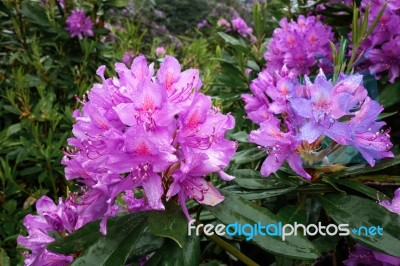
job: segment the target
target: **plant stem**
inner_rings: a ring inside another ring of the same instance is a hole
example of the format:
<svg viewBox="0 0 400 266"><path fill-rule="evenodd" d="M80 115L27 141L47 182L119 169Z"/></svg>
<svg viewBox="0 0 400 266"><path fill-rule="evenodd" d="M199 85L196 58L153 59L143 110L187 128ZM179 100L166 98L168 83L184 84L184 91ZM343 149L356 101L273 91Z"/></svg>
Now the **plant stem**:
<svg viewBox="0 0 400 266"><path fill-rule="evenodd" d="M259 264L258 264L252 260L233 246L218 236L214 234L209 236L205 235L206 237L228 252L234 256L242 262L249 266L259 266ZM196 220L196 225L200 225L202 223L198 220L198 216ZM202 228L200 228L202 233L203 232ZM198 215L199 217L199 212Z"/></svg>
<svg viewBox="0 0 400 266"><path fill-rule="evenodd" d="M225 241L221 238L214 234L214 235L209 236L205 236L215 243L228 252L247 265L252 266L256 266L260 265L258 264L242 253L236 248Z"/></svg>

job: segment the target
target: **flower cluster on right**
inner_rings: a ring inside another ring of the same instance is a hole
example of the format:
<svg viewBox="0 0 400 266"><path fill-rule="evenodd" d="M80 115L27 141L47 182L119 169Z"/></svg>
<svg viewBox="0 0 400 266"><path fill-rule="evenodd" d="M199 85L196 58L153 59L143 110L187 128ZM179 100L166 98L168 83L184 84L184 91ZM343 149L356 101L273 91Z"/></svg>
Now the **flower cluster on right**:
<svg viewBox="0 0 400 266"><path fill-rule="evenodd" d="M304 170L303 163L310 166L323 160L332 152L343 146L351 146L358 150L371 166L375 165L375 160L394 156L390 150L392 146L389 135L389 130L382 130L385 122L377 120L384 107L369 97L367 91L363 85L363 77L358 74L341 76L335 85L329 80L321 70L313 83L306 75L304 84L299 83L295 75L285 68L279 73L271 74L266 70L262 71L249 87L254 94L244 94L243 98L246 103L245 109L249 118L261 127L251 132L248 140L257 144L267 151L268 156L261 169L261 173L266 176L277 171L285 160L296 173L307 179L311 179L311 175ZM321 148L326 136L331 140L327 148Z"/></svg>

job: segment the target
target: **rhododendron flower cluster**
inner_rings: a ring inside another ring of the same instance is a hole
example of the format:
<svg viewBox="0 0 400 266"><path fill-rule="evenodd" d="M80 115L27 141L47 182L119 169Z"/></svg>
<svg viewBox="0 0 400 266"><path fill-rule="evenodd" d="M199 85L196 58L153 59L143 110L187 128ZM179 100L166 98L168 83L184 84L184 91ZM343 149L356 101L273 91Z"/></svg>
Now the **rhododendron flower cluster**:
<svg viewBox="0 0 400 266"><path fill-rule="evenodd" d="M197 28L200 29L201 29L208 25L208 20L206 19L202 20L201 22L197 23Z"/></svg>
<svg viewBox="0 0 400 266"><path fill-rule="evenodd" d="M233 30L239 33L241 36L246 37L251 36L251 35L253 31L251 27L248 27L247 23L240 17L237 17L231 20Z"/></svg>
<svg viewBox="0 0 400 266"><path fill-rule="evenodd" d="M54 241L54 237L50 236L51 232L54 236L54 232L61 234L71 233L75 225L77 218L76 207L68 199L64 204L60 198L60 205L55 205L53 201L45 195L36 202L37 216L30 214L24 218L24 224L27 229L29 235L27 237L19 236L17 240L18 244L23 246L26 248L31 250L31 253L25 253L25 265L58 265L56 266L68 265L73 261L73 257L60 254L52 253L45 248L47 244Z"/></svg>
<svg viewBox="0 0 400 266"><path fill-rule="evenodd" d="M68 180L76 179L83 184L81 193L71 193L66 202L55 205L48 197L42 197L37 203L38 216L27 215L24 222L28 230L29 236L19 238L18 243L33 251L26 255L26 265L36 265L34 261L58 263L48 265L62 265L72 261L72 257L53 254L45 249L45 245L55 239L48 234L55 231L64 236L94 220L101 219L100 230L106 235L106 219L122 211L134 212L148 210L164 210L163 200L176 198L188 219L190 219L186 204L186 199L193 199L200 203L214 206L225 199L204 177L215 172L224 180L230 180L234 178L223 171L236 151L237 143L225 139L225 133L234 127L234 118L229 114L223 115L217 107L213 107L210 97L199 92L201 85L198 70L190 69L182 72L179 62L173 57L167 56L155 74L153 63L148 66L145 56L137 56L129 68L123 63L116 63L115 67L118 77L104 78L105 65L98 68L97 72L103 83L96 84L83 100L79 100L83 105L82 110L75 110L73 114L76 121L73 127L74 137L69 139L68 143L72 148L66 149L62 163L66 165L65 175ZM116 203L116 196L121 196L122 202Z"/></svg>
<svg viewBox="0 0 400 266"><path fill-rule="evenodd" d="M154 76L154 63L148 66L144 55L134 58L131 68L127 68L125 64L117 63L115 68L119 78L104 78L105 67L100 67L97 72L102 79L102 84L95 84L83 103L83 109L74 111L74 116L77 121L73 128L74 137L67 141L74 149L65 155L63 162L66 166L65 174L67 179L79 178L89 189L80 203L81 208L87 208L87 219L92 220L113 214L114 198L122 192L129 210L163 210L162 198L165 194L168 199L177 195L186 215L189 216L184 203L187 198L192 198L203 204L215 205L223 200L223 196L204 179L205 175L217 171L223 180L234 178L224 173L223 169L227 166L236 149L236 143L225 139L225 132L234 127L234 117L221 114L218 108L212 106L210 97L206 96L199 92L201 84L197 70L191 69L181 72L181 66L175 58L167 56ZM137 199L132 192L140 188L144 196Z"/></svg>
<svg viewBox="0 0 400 266"><path fill-rule="evenodd" d="M378 251L372 250L362 245L357 243L354 250L349 254L349 258L345 261L343 263L348 266L367 265L400 265L400 257L395 257ZM381 201L379 204L387 209L392 212L400 215L400 187L395 192L395 196L391 202L387 200Z"/></svg>
<svg viewBox="0 0 400 266"><path fill-rule="evenodd" d="M272 73L279 70L285 65L291 70L298 74L310 74L313 67L320 67L327 71L331 69L331 48L328 40L333 41L334 35L330 26L325 25L314 16L299 16L297 22L293 21L289 22L284 17L280 22L280 28L275 29L271 40L268 45L267 50L264 57L267 62L267 69Z"/></svg>
<svg viewBox="0 0 400 266"><path fill-rule="evenodd" d="M311 175L304 170L303 164L310 166L327 160L329 154L342 146L352 146L373 166L376 160L386 157L393 157L393 153L389 151L392 146L387 130L381 130L386 123L382 121L376 121L383 108L380 104L368 97L367 91L363 86L362 75L341 75L336 84L326 78L321 69L320 72L313 83L306 75L304 84L300 84L293 73L285 67L278 73L270 74L268 70L261 71L259 75L251 84L250 88L253 94L246 94L242 96L246 104L245 109L249 118L255 123L260 125L259 129L251 132L248 140L255 143L267 151L268 156L261 167L261 173L266 176L277 171L285 160L296 173L305 178L310 179ZM330 139L330 144L326 146L326 138Z"/></svg>
<svg viewBox="0 0 400 266"><path fill-rule="evenodd" d="M86 16L83 10L73 10L71 14L66 20L66 25L67 23L66 30L67 30L73 39L73 37L77 37L82 40L84 36L93 36L93 25L91 20L90 17Z"/></svg>
<svg viewBox="0 0 400 266"><path fill-rule="evenodd" d="M396 0L390 0L377 25L373 31L361 45L359 49L360 52L364 52L365 59L360 62L362 67L367 67L377 78L381 77L382 73L388 73L389 81L394 84L395 79L400 76L400 63L398 59L400 56L400 29L398 26L400 23L400 2ZM369 26L378 15L380 10L386 1L382 0L373 1L369 0L362 0L361 5L364 9L369 4L371 4L368 20Z"/></svg>

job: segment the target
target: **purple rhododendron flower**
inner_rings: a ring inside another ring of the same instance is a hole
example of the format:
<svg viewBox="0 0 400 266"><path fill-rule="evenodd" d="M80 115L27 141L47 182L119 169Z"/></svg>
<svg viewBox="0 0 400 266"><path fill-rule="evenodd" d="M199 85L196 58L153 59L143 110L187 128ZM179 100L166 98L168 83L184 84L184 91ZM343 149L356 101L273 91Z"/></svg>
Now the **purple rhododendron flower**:
<svg viewBox="0 0 400 266"><path fill-rule="evenodd" d="M198 29L202 29L204 27L208 25L208 20L206 19L202 20L201 22L197 23L197 27Z"/></svg>
<svg viewBox="0 0 400 266"><path fill-rule="evenodd" d="M158 71L154 72L154 63L148 65L145 56L137 56L129 67L124 63L116 63L115 67L118 77L104 78L105 66L98 67L97 73L103 82L95 84L90 92L80 101L83 105L82 110L75 110L73 115L77 122L73 125L73 138L68 139L68 143L72 148L67 148L62 163L66 165L65 174L67 179L77 179L83 186L80 193L71 193L65 202L60 201L58 206L45 195L36 204L38 216L30 215L25 217L24 224L28 231L28 236L20 236L17 243L32 251L25 254L25 265L66 265L73 261L73 257L53 253L46 250L46 244L54 241L54 234L69 234L90 222L100 219L100 233L107 234L106 220L122 211L135 212L149 210L164 210L163 198L169 199L176 197L188 219L190 218L186 205L186 199L193 199L200 203L213 206L224 200L220 192L205 179L206 175L216 172L223 180L228 181L234 178L222 170L227 167L237 148L237 143L225 139L225 133L234 127L234 118L229 114L223 115L218 108L212 106L211 98L199 92L201 85L198 69L190 69L182 71L179 63L174 57L166 56ZM122 201L115 201L119 195Z"/></svg>
<svg viewBox="0 0 400 266"><path fill-rule="evenodd" d="M148 66L145 57L139 56L134 59L131 68L119 62L114 66L119 77L104 78L105 67L100 67L97 72L102 79L102 84L95 84L84 101L82 111L76 110L73 115L77 121L73 127L74 138L68 139L69 145L75 149L67 152L63 160L67 179L77 178L89 188L81 198L79 211L85 213L84 217L78 216L77 227L95 219L113 216L115 205L115 198L122 193L129 210L163 210L162 196L166 193L170 197L178 195L182 207L187 215L185 200L190 197L203 203L215 205L224 199L203 177L209 173L218 172L223 180L226 175L222 171L228 164L236 149L236 143L225 139L224 135L226 131L233 128L234 122L232 115L222 115L217 108L212 107L210 98L198 92L201 86L198 70L190 69L182 72L180 64L175 58L167 56L155 74L153 63ZM138 199L131 193L136 190L144 191L144 197Z"/></svg>
<svg viewBox="0 0 400 266"><path fill-rule="evenodd" d="M73 256L67 256L51 252L46 249L46 245L56 239L49 235L49 233L54 232L61 234L63 232L72 232L77 215L75 206L68 199L64 204L61 199L59 205L56 205L51 199L46 196L43 196L36 202L37 216L29 214L24 219L24 224L28 232L28 236L19 236L17 239L17 243L22 246L31 250L31 253L25 253L25 265L47 265L52 266L69 265L73 260Z"/></svg>
<svg viewBox="0 0 400 266"><path fill-rule="evenodd" d="M357 243L354 250L349 254L349 258L345 261L343 263L348 266L356 266L361 264L368 265L378 265L376 266L385 265L389 266L394 265L400 265L400 257L396 257L377 251L368 248L358 243ZM392 201L384 200L379 203L379 204L387 209L392 212L400 215L400 187L395 191L395 195Z"/></svg>
<svg viewBox="0 0 400 266"><path fill-rule="evenodd" d="M285 67L278 73L270 74L267 69L262 71L257 78L251 83L250 88L253 93L241 95L246 104L245 108L248 118L260 125L260 129L250 132L249 141L258 144L268 155L261 168L261 173L266 176L277 171L285 160L296 173L305 178L309 179L312 177L303 169L303 164L310 166L327 158L330 152L337 149L341 146L351 146L360 152L370 165L374 166L375 160L394 156L390 150L392 146L387 130L380 130L386 123L377 121L379 114L383 111L383 107L367 96L367 90L362 86L362 75L341 75L336 84L326 78L322 70L312 83L306 75L304 84L300 84L293 73ZM325 138L329 138L331 142L330 146L325 149L321 149L321 145Z"/></svg>
<svg viewBox="0 0 400 266"><path fill-rule="evenodd" d="M328 72L331 68L327 62L331 62L331 50L329 40L333 41L334 35L330 26L325 25L314 16L305 17L301 15L296 22L294 21L289 22L284 17L280 22L280 28L275 29L271 40L268 45L267 50L264 57L267 62L267 69L272 73L281 69L285 64L288 69L297 74L311 74L312 68L321 67Z"/></svg>
<svg viewBox="0 0 400 266"><path fill-rule="evenodd" d="M400 76L400 63L397 59L400 55L400 29L398 26L400 23L400 3L396 0L389 0L388 4L375 28L372 32L361 45L358 52L364 52L364 58L360 62L358 68L361 69L367 68L379 79L383 73L388 73L389 82L394 83L396 78ZM380 10L386 1L382 0L363 0L360 7L364 8L370 3L370 12L368 18L368 25L370 26L379 13ZM350 33L350 39L353 37Z"/></svg>
<svg viewBox="0 0 400 266"><path fill-rule="evenodd" d="M354 250L349 254L349 258L345 261L343 261L344 265L349 266L368 265L373 266L395 266L400 265L400 258L396 257L377 251L375 251L357 243Z"/></svg>
<svg viewBox="0 0 400 266"><path fill-rule="evenodd" d="M232 19L232 26L233 30L237 32L242 36L244 37L251 36L252 31L253 32L252 28L248 27L248 26L244 20L240 17L235 17L237 18Z"/></svg>
<svg viewBox="0 0 400 266"><path fill-rule="evenodd" d="M392 201L384 200L380 202L380 205L384 207L390 211L399 215L400 215L400 188L399 188L395 191L395 195Z"/></svg>
<svg viewBox="0 0 400 266"><path fill-rule="evenodd" d="M93 25L91 20L90 17L86 16L85 15L84 11L80 10L73 10L71 14L66 20L67 25L65 29L70 33L71 37L77 37L82 40L84 36L93 36Z"/></svg>

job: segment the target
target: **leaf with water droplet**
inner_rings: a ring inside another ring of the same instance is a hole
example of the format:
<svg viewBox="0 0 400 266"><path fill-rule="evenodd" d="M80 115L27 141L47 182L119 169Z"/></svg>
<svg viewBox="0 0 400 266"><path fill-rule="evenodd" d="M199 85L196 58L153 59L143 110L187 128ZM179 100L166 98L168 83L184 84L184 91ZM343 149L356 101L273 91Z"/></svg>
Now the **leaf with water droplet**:
<svg viewBox="0 0 400 266"><path fill-rule="evenodd" d="M181 207L173 202L172 200L165 204L165 211L150 211L147 221L150 229L152 233L158 236L171 238L182 248L185 244L187 233L187 220L183 212Z"/></svg>
<svg viewBox="0 0 400 266"><path fill-rule="evenodd" d="M358 196L337 194L331 194L319 198L322 205L325 210L333 219L338 224L349 224L348 229L364 227L369 228L372 226L380 226L383 230L383 236L376 234L375 236L369 235L364 235L350 234L351 237L365 246L376 250L384 252L393 256L400 257L400 232L399 228L400 222L400 216L389 211L375 202Z"/></svg>

